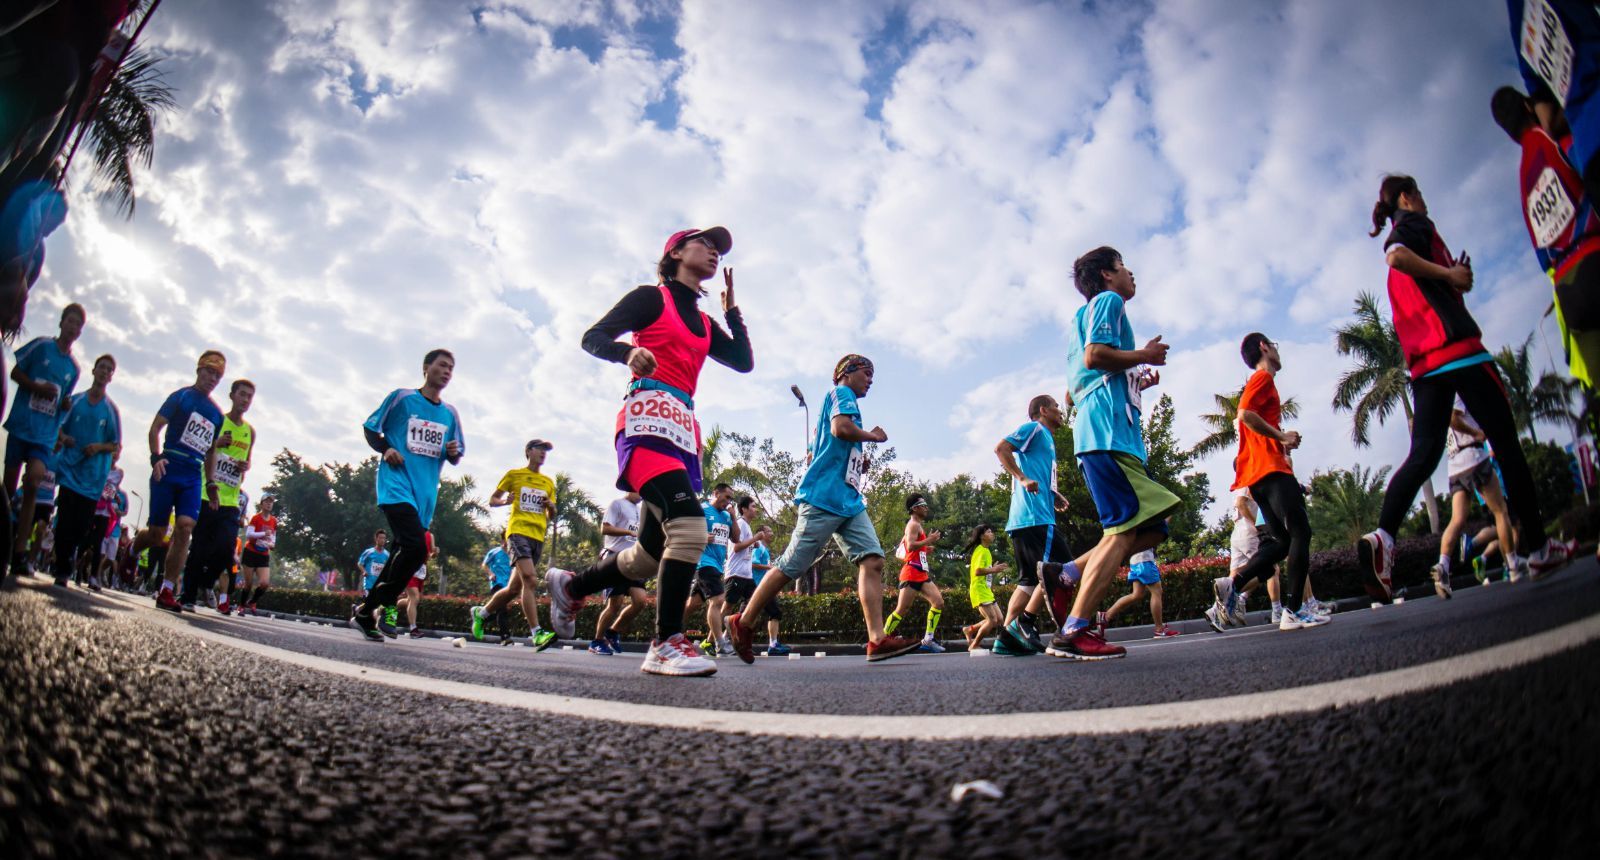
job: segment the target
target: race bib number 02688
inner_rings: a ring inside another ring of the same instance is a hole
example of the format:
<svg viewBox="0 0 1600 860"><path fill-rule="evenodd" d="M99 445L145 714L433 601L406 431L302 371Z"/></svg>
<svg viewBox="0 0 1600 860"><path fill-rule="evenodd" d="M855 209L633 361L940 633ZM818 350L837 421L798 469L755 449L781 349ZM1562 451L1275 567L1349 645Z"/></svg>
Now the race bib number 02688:
<svg viewBox="0 0 1600 860"><path fill-rule="evenodd" d="M441 458L445 444L446 425L417 417L411 417L408 422L407 431L407 452L421 456L436 458Z"/></svg>
<svg viewBox="0 0 1600 860"><path fill-rule="evenodd" d="M680 450L690 454L698 454L694 412L672 395L661 390L638 389L626 396L623 407L623 433L630 438L653 437L665 440Z"/></svg>

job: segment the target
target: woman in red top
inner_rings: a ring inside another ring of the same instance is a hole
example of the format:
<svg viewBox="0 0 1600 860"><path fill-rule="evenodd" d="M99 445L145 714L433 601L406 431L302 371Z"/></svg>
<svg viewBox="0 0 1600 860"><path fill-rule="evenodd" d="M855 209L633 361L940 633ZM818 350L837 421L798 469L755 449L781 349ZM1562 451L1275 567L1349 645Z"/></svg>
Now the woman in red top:
<svg viewBox="0 0 1600 860"><path fill-rule="evenodd" d="M553 628L565 639L574 636L576 613L587 596L608 588L631 589L654 577L657 581L656 638L649 648L642 671L673 676L713 674L716 667L682 633L683 611L706 538L705 518L700 503L699 425L694 416L694 398L701 368L708 357L741 373L754 369L749 338L735 300L731 268L723 271L726 290L720 295L728 331L698 309L704 283L717 273L719 260L731 249L731 234L723 227L681 231L668 238L658 265L659 285L636 287L584 335L583 347L597 357L628 366L633 375L617 418L614 437L619 469L618 488L642 496L637 544L576 574L556 569L547 571ZM632 331L631 343L617 342L616 337Z"/></svg>
<svg viewBox="0 0 1600 860"><path fill-rule="evenodd" d="M1507 561L1526 565L1537 578L1568 560L1571 548L1546 538L1538 499L1503 384L1463 298L1474 284L1468 256L1453 257L1429 218L1427 205L1414 178L1397 174L1384 178L1372 216L1374 237L1392 221L1384 246L1389 269L1388 292L1396 332L1410 373L1414 403L1410 452L1386 490L1378 529L1357 540L1357 549L1368 590L1383 600L1392 593L1393 539L1427 477L1433 473L1442 455L1457 395L1483 430L1497 454L1513 512L1521 524L1517 551L1525 556Z"/></svg>
<svg viewBox="0 0 1600 860"><path fill-rule="evenodd" d="M244 584L247 591L240 607L240 614L256 614L256 603L265 594L269 586L270 554L276 542L277 520L273 513L275 498L271 495L263 495L258 504L258 510L247 524L244 543L240 556L240 563Z"/></svg>

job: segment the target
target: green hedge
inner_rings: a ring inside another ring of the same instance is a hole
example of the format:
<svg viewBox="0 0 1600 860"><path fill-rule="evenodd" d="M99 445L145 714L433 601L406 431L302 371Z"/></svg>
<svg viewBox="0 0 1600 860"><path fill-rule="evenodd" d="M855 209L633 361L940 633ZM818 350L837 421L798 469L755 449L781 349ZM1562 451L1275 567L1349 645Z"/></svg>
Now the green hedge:
<svg viewBox="0 0 1600 860"><path fill-rule="evenodd" d="M853 590L812 596L788 594L780 596L785 637L820 641L861 642L864 637L859 601ZM1162 567L1165 618L1169 621L1199 618L1212 601L1211 581L1227 572L1226 559L1189 559ZM272 589L261 599L262 608L273 611L331 618L348 618L351 603L360 599L357 593ZM1363 594L1353 547L1317 553L1312 558L1312 574L1320 599L1331 600ZM1397 543L1394 580L1396 587L1425 586L1438 553L1438 537L1426 536L1405 539ZM470 608L485 598L424 596L418 610L418 625L426 629L461 632L470 628ZM964 587L944 588L945 608L939 631L940 638L958 638L962 626L979 620ZM634 618L624 638L646 641L652 634L655 615L653 604ZM588 600L578 616L577 628L580 639L591 637L601 606L597 599ZM925 628L927 603L918 599L900 627L906 634L919 633ZM1142 601L1116 618L1116 626L1151 624L1148 601ZM1105 607L1130 590L1125 576L1120 575L1106 597ZM512 635L525 636L529 632L518 607L510 610ZM1265 589L1258 589L1250 608L1262 609L1267 607ZM1003 608L1014 587L1002 585L994 590ZM895 591L885 587L885 615L894 607ZM688 620L691 630L704 628L703 610ZM548 599L541 598L540 618L548 624Z"/></svg>

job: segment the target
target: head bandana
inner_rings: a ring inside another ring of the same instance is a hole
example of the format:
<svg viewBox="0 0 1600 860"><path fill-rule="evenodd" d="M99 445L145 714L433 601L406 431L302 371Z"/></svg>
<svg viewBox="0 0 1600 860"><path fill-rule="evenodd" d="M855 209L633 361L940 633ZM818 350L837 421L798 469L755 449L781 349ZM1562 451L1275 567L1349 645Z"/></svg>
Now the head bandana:
<svg viewBox="0 0 1600 860"><path fill-rule="evenodd" d="M225 373L226 361L225 356L220 351L212 350L207 350L201 354L197 362L197 370L209 368L215 370L219 375Z"/></svg>
<svg viewBox="0 0 1600 860"><path fill-rule="evenodd" d="M843 377L864 368L872 368L873 364L869 358L856 354L849 354L840 359L832 376L834 384L838 384Z"/></svg>

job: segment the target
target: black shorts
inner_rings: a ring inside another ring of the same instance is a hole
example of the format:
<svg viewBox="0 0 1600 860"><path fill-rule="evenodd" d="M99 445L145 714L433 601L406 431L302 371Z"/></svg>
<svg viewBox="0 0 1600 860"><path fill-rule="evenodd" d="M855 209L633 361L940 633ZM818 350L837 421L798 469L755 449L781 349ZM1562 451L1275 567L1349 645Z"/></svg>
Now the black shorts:
<svg viewBox="0 0 1600 860"><path fill-rule="evenodd" d="M724 579L723 583L727 604L731 607L740 607L745 605L753 595L755 588L753 579L740 576L729 576Z"/></svg>
<svg viewBox="0 0 1600 860"><path fill-rule="evenodd" d="M48 522L54 512L54 502L42 503L44 502L36 502L34 510L33 523Z"/></svg>
<svg viewBox="0 0 1600 860"><path fill-rule="evenodd" d="M1053 525L1037 525L1006 532L1010 538L1017 563L1017 586L1030 588L1039 586L1038 563L1065 563L1072 560L1071 552L1061 531Z"/></svg>
<svg viewBox="0 0 1600 860"><path fill-rule="evenodd" d="M269 567L270 559L270 555L258 552L252 549L246 548L241 552L240 559L240 563L241 567L255 568L264 568Z"/></svg>
<svg viewBox="0 0 1600 860"><path fill-rule="evenodd" d="M512 534L508 540L510 555L514 563L525 558L530 560L536 566L541 558L543 542L524 535Z"/></svg>
<svg viewBox="0 0 1600 860"><path fill-rule="evenodd" d="M779 596L775 593L772 599L768 600L763 609L763 613L767 619L775 621L782 621L782 615Z"/></svg>
<svg viewBox="0 0 1600 860"><path fill-rule="evenodd" d="M691 594L698 594L704 599L709 599L724 594L723 577L721 572L714 568L703 566L697 569L695 580L691 589Z"/></svg>

